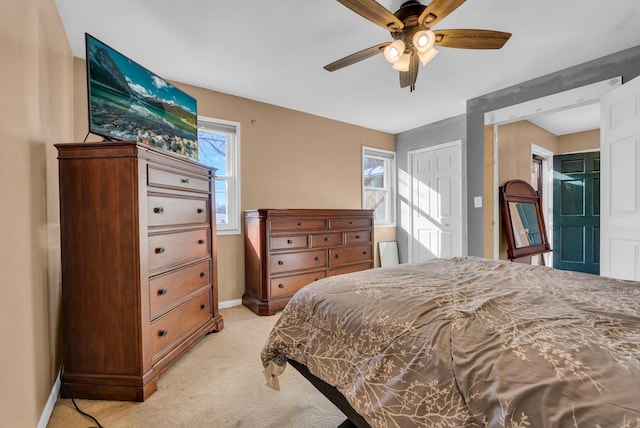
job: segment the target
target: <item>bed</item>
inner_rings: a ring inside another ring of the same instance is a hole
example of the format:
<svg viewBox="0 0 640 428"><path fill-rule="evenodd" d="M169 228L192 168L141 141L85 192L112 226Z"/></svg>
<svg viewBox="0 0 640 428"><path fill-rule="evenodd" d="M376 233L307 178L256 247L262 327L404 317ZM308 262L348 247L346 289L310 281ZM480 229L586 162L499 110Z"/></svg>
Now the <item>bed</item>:
<svg viewBox="0 0 640 428"><path fill-rule="evenodd" d="M471 257L459 257L406 264L326 278L304 287L289 301L269 335L261 356L268 383L277 388L277 376L290 364L296 367L347 414L356 427L640 427L640 283L529 265Z"/></svg>

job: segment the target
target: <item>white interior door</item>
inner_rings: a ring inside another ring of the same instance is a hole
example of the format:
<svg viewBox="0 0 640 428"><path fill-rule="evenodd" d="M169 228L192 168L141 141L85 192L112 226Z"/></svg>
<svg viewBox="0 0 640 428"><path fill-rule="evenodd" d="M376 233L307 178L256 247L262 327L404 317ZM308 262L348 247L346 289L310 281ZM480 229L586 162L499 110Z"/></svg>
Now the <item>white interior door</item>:
<svg viewBox="0 0 640 428"><path fill-rule="evenodd" d="M449 257L462 255L462 196L461 141L449 143L425 149L409 152L409 159L411 182L411 232L409 250L409 261L427 260L432 258Z"/></svg>
<svg viewBox="0 0 640 428"><path fill-rule="evenodd" d="M640 76L602 96L601 164L601 275L623 279L640 280Z"/></svg>

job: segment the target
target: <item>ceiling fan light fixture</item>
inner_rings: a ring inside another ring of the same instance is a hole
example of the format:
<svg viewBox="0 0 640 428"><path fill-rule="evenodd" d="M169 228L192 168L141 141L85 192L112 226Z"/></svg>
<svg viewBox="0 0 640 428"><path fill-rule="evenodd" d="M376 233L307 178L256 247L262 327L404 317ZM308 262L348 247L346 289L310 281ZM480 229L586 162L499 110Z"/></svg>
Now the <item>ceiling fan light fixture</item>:
<svg viewBox="0 0 640 428"><path fill-rule="evenodd" d="M398 71L406 72L409 71L410 63L410 59L411 55L409 53L406 53L402 54L399 60L392 65L392 68Z"/></svg>
<svg viewBox="0 0 640 428"><path fill-rule="evenodd" d="M430 30L422 30L415 33L412 39L414 46L418 52L424 52L428 51L434 46L435 40L435 34Z"/></svg>
<svg viewBox="0 0 640 428"><path fill-rule="evenodd" d="M384 55L387 60L388 61L393 64L399 61L403 55L405 50L405 43L401 40L396 40L388 45L384 50Z"/></svg>
<svg viewBox="0 0 640 428"><path fill-rule="evenodd" d="M435 57L438 53L438 51L434 48L432 47L427 50L422 51L418 50L417 52L420 60L423 66L425 65Z"/></svg>

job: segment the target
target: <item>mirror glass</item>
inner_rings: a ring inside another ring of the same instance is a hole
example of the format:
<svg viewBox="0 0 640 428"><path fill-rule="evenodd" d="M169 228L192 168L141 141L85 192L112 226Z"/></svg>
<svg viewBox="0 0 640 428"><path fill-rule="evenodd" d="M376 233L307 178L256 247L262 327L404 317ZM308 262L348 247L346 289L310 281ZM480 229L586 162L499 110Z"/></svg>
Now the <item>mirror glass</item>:
<svg viewBox="0 0 640 428"><path fill-rule="evenodd" d="M536 215L536 207L534 203L524 202L508 202L514 236L515 244L516 248L520 248L529 246L542 244L542 239Z"/></svg>

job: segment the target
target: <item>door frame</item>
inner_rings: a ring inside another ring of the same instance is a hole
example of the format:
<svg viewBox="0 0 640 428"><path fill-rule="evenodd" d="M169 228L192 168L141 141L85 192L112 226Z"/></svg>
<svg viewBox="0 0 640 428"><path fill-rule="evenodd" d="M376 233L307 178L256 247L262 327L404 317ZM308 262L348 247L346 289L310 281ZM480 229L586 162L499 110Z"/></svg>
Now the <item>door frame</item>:
<svg viewBox="0 0 640 428"><path fill-rule="evenodd" d="M493 159L493 188L484 190L485 196L488 192L497 195L498 189L498 173L499 161L497 152L499 139L498 126L522 120L542 114L569 109L583 105L599 102L603 95L622 85L622 76L612 78L535 99L488 112L484 114L485 125L493 125L493 138L484 141L485 146L492 145L494 154ZM493 202L493 222L491 226L493 230L493 259L499 259L499 248L498 244L501 231L498 225L499 208L497 196Z"/></svg>
<svg viewBox="0 0 640 428"><path fill-rule="evenodd" d="M534 144L530 144L530 158L531 160L534 154L540 156L543 160L542 178L543 184L542 200L543 214L544 219L547 230L548 242L553 243L553 159L554 153L549 150ZM553 252L541 254L547 266L553 266Z"/></svg>
<svg viewBox="0 0 640 428"><path fill-rule="evenodd" d="M462 255L466 255L467 241L466 235L464 232L464 222L467 218L463 215L465 208L463 204L464 198L463 192L464 188L464 184L466 177L463 170L463 165L462 140L455 140L449 142L423 148L408 151L407 156L407 166L409 182L408 188L409 194L409 205L410 211L409 215L408 246L408 262L413 262L413 248L414 228L413 211L414 207L413 192L414 174L412 161L414 156L423 153L457 146L459 148L460 164L460 180L459 191L460 215L459 219L460 223L460 242Z"/></svg>

